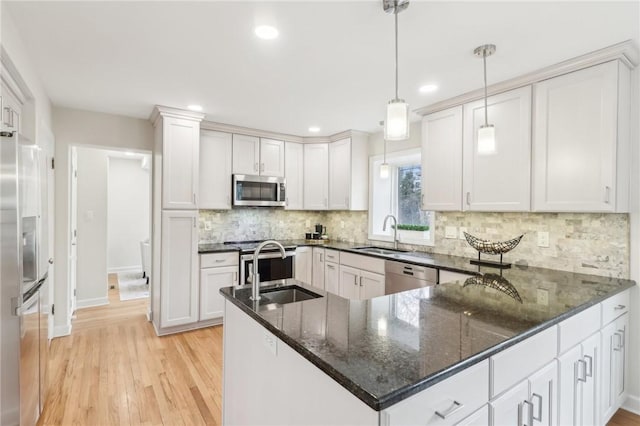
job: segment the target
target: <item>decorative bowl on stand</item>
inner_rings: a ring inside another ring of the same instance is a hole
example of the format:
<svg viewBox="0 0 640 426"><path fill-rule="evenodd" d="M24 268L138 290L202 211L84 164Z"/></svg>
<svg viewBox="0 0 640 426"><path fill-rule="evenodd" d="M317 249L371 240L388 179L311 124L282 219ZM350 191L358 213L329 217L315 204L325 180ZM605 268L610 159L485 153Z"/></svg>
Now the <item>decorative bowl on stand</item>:
<svg viewBox="0 0 640 426"><path fill-rule="evenodd" d="M508 252L515 248L520 242L524 235L524 234L509 240L494 242L478 238L465 232L463 233L469 245L478 251L478 260L472 260L471 263L484 266L488 266L500 268L511 268L511 263L503 263L503 254ZM493 255L500 255L500 262L485 260L481 260L481 253Z"/></svg>

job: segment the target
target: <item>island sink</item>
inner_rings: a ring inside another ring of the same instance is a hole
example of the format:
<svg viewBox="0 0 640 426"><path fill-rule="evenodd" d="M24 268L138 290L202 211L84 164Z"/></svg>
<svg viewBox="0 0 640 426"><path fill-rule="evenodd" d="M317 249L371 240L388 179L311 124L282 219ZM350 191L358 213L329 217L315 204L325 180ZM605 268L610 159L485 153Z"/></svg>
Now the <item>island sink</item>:
<svg viewBox="0 0 640 426"><path fill-rule="evenodd" d="M323 297L320 295L296 285L292 285L284 287L279 287L271 289L265 289L260 291L261 299L261 304L265 304L274 303L282 305L285 304Z"/></svg>
<svg viewBox="0 0 640 426"><path fill-rule="evenodd" d="M365 253L369 253L383 255L393 255L397 254L406 253L407 251L406 250L392 249L383 248L377 247L372 247L358 247L354 248L354 250Z"/></svg>

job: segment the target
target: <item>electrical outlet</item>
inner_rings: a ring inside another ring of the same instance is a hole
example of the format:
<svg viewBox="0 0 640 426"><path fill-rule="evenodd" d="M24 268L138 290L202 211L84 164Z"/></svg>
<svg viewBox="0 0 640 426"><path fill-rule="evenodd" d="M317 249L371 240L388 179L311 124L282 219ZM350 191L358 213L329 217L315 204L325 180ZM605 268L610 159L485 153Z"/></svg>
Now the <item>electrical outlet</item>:
<svg viewBox="0 0 640 426"><path fill-rule="evenodd" d="M537 240L537 245L540 247L549 247L549 232L543 231L539 231L537 234L538 242Z"/></svg>
<svg viewBox="0 0 640 426"><path fill-rule="evenodd" d="M212 230L213 225L212 222L208 221L205 221L204 227L206 231L208 231Z"/></svg>
<svg viewBox="0 0 640 426"><path fill-rule="evenodd" d="M459 230L459 236L458 238L462 240L466 240L464 233L467 232L467 228L465 227L460 227Z"/></svg>
<svg viewBox="0 0 640 426"><path fill-rule="evenodd" d="M305 223L306 228L310 228L311 224L310 220L308 218Z"/></svg>
<svg viewBox="0 0 640 426"><path fill-rule="evenodd" d="M341 221L340 224L341 229L345 229L345 222L343 221Z"/></svg>
<svg viewBox="0 0 640 426"><path fill-rule="evenodd" d="M277 339L274 335L270 333L265 331L263 337L263 342L266 348L275 356L277 356Z"/></svg>
<svg viewBox="0 0 640 426"><path fill-rule="evenodd" d="M458 227L452 226L448 226L446 227L445 228L445 238L450 239L456 239L458 235L457 228Z"/></svg>
<svg viewBox="0 0 640 426"><path fill-rule="evenodd" d="M538 288L537 291L537 303L541 305L547 306L548 304L548 289Z"/></svg>

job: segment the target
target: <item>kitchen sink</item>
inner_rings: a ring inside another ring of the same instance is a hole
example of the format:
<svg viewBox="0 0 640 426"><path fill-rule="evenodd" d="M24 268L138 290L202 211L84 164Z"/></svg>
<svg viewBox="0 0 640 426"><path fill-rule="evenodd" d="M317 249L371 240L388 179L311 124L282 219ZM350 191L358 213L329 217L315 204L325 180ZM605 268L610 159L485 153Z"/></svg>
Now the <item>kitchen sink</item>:
<svg viewBox="0 0 640 426"><path fill-rule="evenodd" d="M377 247L357 247L353 249L356 250L360 252L367 253L383 255L393 255L397 254L406 253L407 251L406 250L392 249L383 248Z"/></svg>
<svg viewBox="0 0 640 426"><path fill-rule="evenodd" d="M262 289L260 293L261 297L260 303L263 304L275 303L280 305L308 300L323 297L320 295L295 285L274 288L272 289Z"/></svg>

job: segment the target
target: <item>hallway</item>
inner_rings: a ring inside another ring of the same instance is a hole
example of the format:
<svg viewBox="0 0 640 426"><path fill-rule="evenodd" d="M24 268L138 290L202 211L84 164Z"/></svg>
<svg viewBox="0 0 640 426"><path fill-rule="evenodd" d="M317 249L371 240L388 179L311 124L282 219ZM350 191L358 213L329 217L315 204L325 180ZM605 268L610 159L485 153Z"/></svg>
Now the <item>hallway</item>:
<svg viewBox="0 0 640 426"><path fill-rule="evenodd" d="M116 283L116 288L109 290L110 305L78 310L71 336L54 339L51 345L51 357L49 369L49 394L39 425L161 425L203 424L212 425L221 424L222 366L222 327L216 327L163 337L157 337L150 322L146 320L147 299L120 301L115 274L109 276L110 285Z"/></svg>

